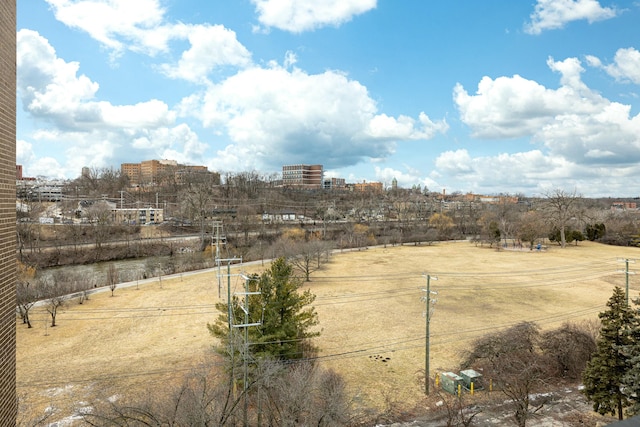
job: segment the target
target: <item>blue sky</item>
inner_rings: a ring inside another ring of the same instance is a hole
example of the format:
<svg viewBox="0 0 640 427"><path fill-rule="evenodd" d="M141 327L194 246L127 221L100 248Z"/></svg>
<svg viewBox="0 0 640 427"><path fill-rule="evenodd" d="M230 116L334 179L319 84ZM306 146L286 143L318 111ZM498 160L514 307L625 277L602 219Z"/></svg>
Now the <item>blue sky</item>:
<svg viewBox="0 0 640 427"><path fill-rule="evenodd" d="M75 179L83 166L119 168L121 163L168 158L186 164L204 165L217 172L257 171L265 175L281 172L282 164L324 164L325 175L345 178L348 182L379 181L388 186L395 177L400 186L486 194L519 193L535 197L559 188L588 196L640 196L640 1L540 0L531 1L473 0L18 0L18 28L17 163L23 165L25 175Z"/></svg>

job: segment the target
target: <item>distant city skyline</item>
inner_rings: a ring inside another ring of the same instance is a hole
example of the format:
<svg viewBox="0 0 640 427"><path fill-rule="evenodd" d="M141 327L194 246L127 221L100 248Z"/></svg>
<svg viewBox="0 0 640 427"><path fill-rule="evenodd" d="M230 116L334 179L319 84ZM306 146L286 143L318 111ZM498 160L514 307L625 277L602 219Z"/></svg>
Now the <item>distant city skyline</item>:
<svg viewBox="0 0 640 427"><path fill-rule="evenodd" d="M24 175L73 178L83 166L105 167L152 158L172 158L182 164L198 164L220 172L256 171L266 174L278 172L284 164L324 164L326 177L343 177L349 182L382 182L387 188L395 177L404 189L417 185L439 191L485 194L518 193L535 197L558 187L587 196L632 197L640 193L640 3L599 0L535 0L531 2L482 1L478 2L363 0L245 0L233 2L204 2L193 0L18 0L17 45L17 163L24 165Z"/></svg>

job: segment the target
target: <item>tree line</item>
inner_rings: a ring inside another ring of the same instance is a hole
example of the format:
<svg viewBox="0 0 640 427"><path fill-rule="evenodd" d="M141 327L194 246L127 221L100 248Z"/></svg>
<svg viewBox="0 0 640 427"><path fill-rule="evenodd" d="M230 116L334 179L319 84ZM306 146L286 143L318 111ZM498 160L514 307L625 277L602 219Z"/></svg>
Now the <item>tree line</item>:
<svg viewBox="0 0 640 427"><path fill-rule="evenodd" d="M215 242L214 229L217 223L224 226L226 254L249 260L261 259L272 255L274 242L291 230L306 233L305 239L328 242L336 248L350 248L376 244L386 245L418 244L453 239L467 239L481 245L529 247L551 242L561 246L586 240L621 245L639 245L640 241L636 209L612 210L612 199L587 199L574 192L557 189L537 198L501 195L486 201L460 194L444 195L421 189L396 189L379 193L324 190L314 191L275 187L253 175L228 175L224 184L213 184L192 179L169 186L161 183L130 194L116 186L99 187L102 178L112 183L114 172L104 178L98 174L92 185L81 184L89 178L83 177L75 181L80 196L58 202L65 223L54 226L39 224L37 219L46 213L48 207L38 202L26 202L18 212L17 240L19 257L23 261L40 268L72 262L81 263L148 256L152 252L170 254L180 248L162 238L183 235L199 235L199 242L193 250L204 251ZM150 228L136 224L113 223L112 206L159 206L165 206L165 223ZM274 219L276 213L287 212L296 219ZM98 189L112 192L95 201ZM76 215L81 215L85 221L79 224ZM85 205L80 214L78 205Z"/></svg>

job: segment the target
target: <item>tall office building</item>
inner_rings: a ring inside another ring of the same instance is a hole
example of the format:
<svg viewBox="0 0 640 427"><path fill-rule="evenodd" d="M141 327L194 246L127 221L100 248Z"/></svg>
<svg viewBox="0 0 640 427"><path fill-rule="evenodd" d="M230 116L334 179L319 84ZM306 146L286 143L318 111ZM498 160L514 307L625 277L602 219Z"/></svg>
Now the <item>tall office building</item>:
<svg viewBox="0 0 640 427"><path fill-rule="evenodd" d="M314 189L321 189L323 186L323 165L309 165L299 164L297 165L286 165L282 167L282 185L301 188Z"/></svg>
<svg viewBox="0 0 640 427"><path fill-rule="evenodd" d="M15 426L17 413L16 384L16 303L15 285L16 275L16 247L15 243L16 223L16 209L15 205L16 189L16 44L16 0L0 0L0 426Z"/></svg>

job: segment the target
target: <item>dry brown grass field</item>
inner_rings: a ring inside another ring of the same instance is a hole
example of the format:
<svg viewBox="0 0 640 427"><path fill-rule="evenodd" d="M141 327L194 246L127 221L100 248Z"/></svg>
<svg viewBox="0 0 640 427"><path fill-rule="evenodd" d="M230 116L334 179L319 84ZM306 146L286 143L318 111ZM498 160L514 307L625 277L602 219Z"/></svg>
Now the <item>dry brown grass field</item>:
<svg viewBox="0 0 640 427"><path fill-rule="evenodd" d="M340 372L346 379L353 394L364 404L382 407L390 400L411 407L424 396L418 373L425 365L425 304L421 299L426 282L425 273L439 278L430 285L438 294L431 322L431 374L457 368L461 355L475 339L485 333L523 321L535 321L544 329L556 327L567 321L594 319L604 308L614 286L625 286L624 263L618 259L640 257L639 249L607 246L586 242L564 248L550 246L544 251L496 250L464 242L381 248L338 253L306 284L317 297L315 303L322 333L317 340L322 365ZM45 309L34 307L32 316L34 328L29 329L17 320L17 383L23 414L43 411L47 407L57 407L65 414L74 406L81 406L102 390L151 390L164 387L202 360L211 359L213 341L205 326L218 316L214 304L219 301L216 271L146 281L138 286L116 288L114 298L107 292L95 294L82 305L70 300L59 314L56 328L47 327ZM232 269L232 273L262 272L268 266L252 265ZM638 296L640 276L630 276L631 297ZM232 276L231 287L239 290L244 283L238 276Z"/></svg>

